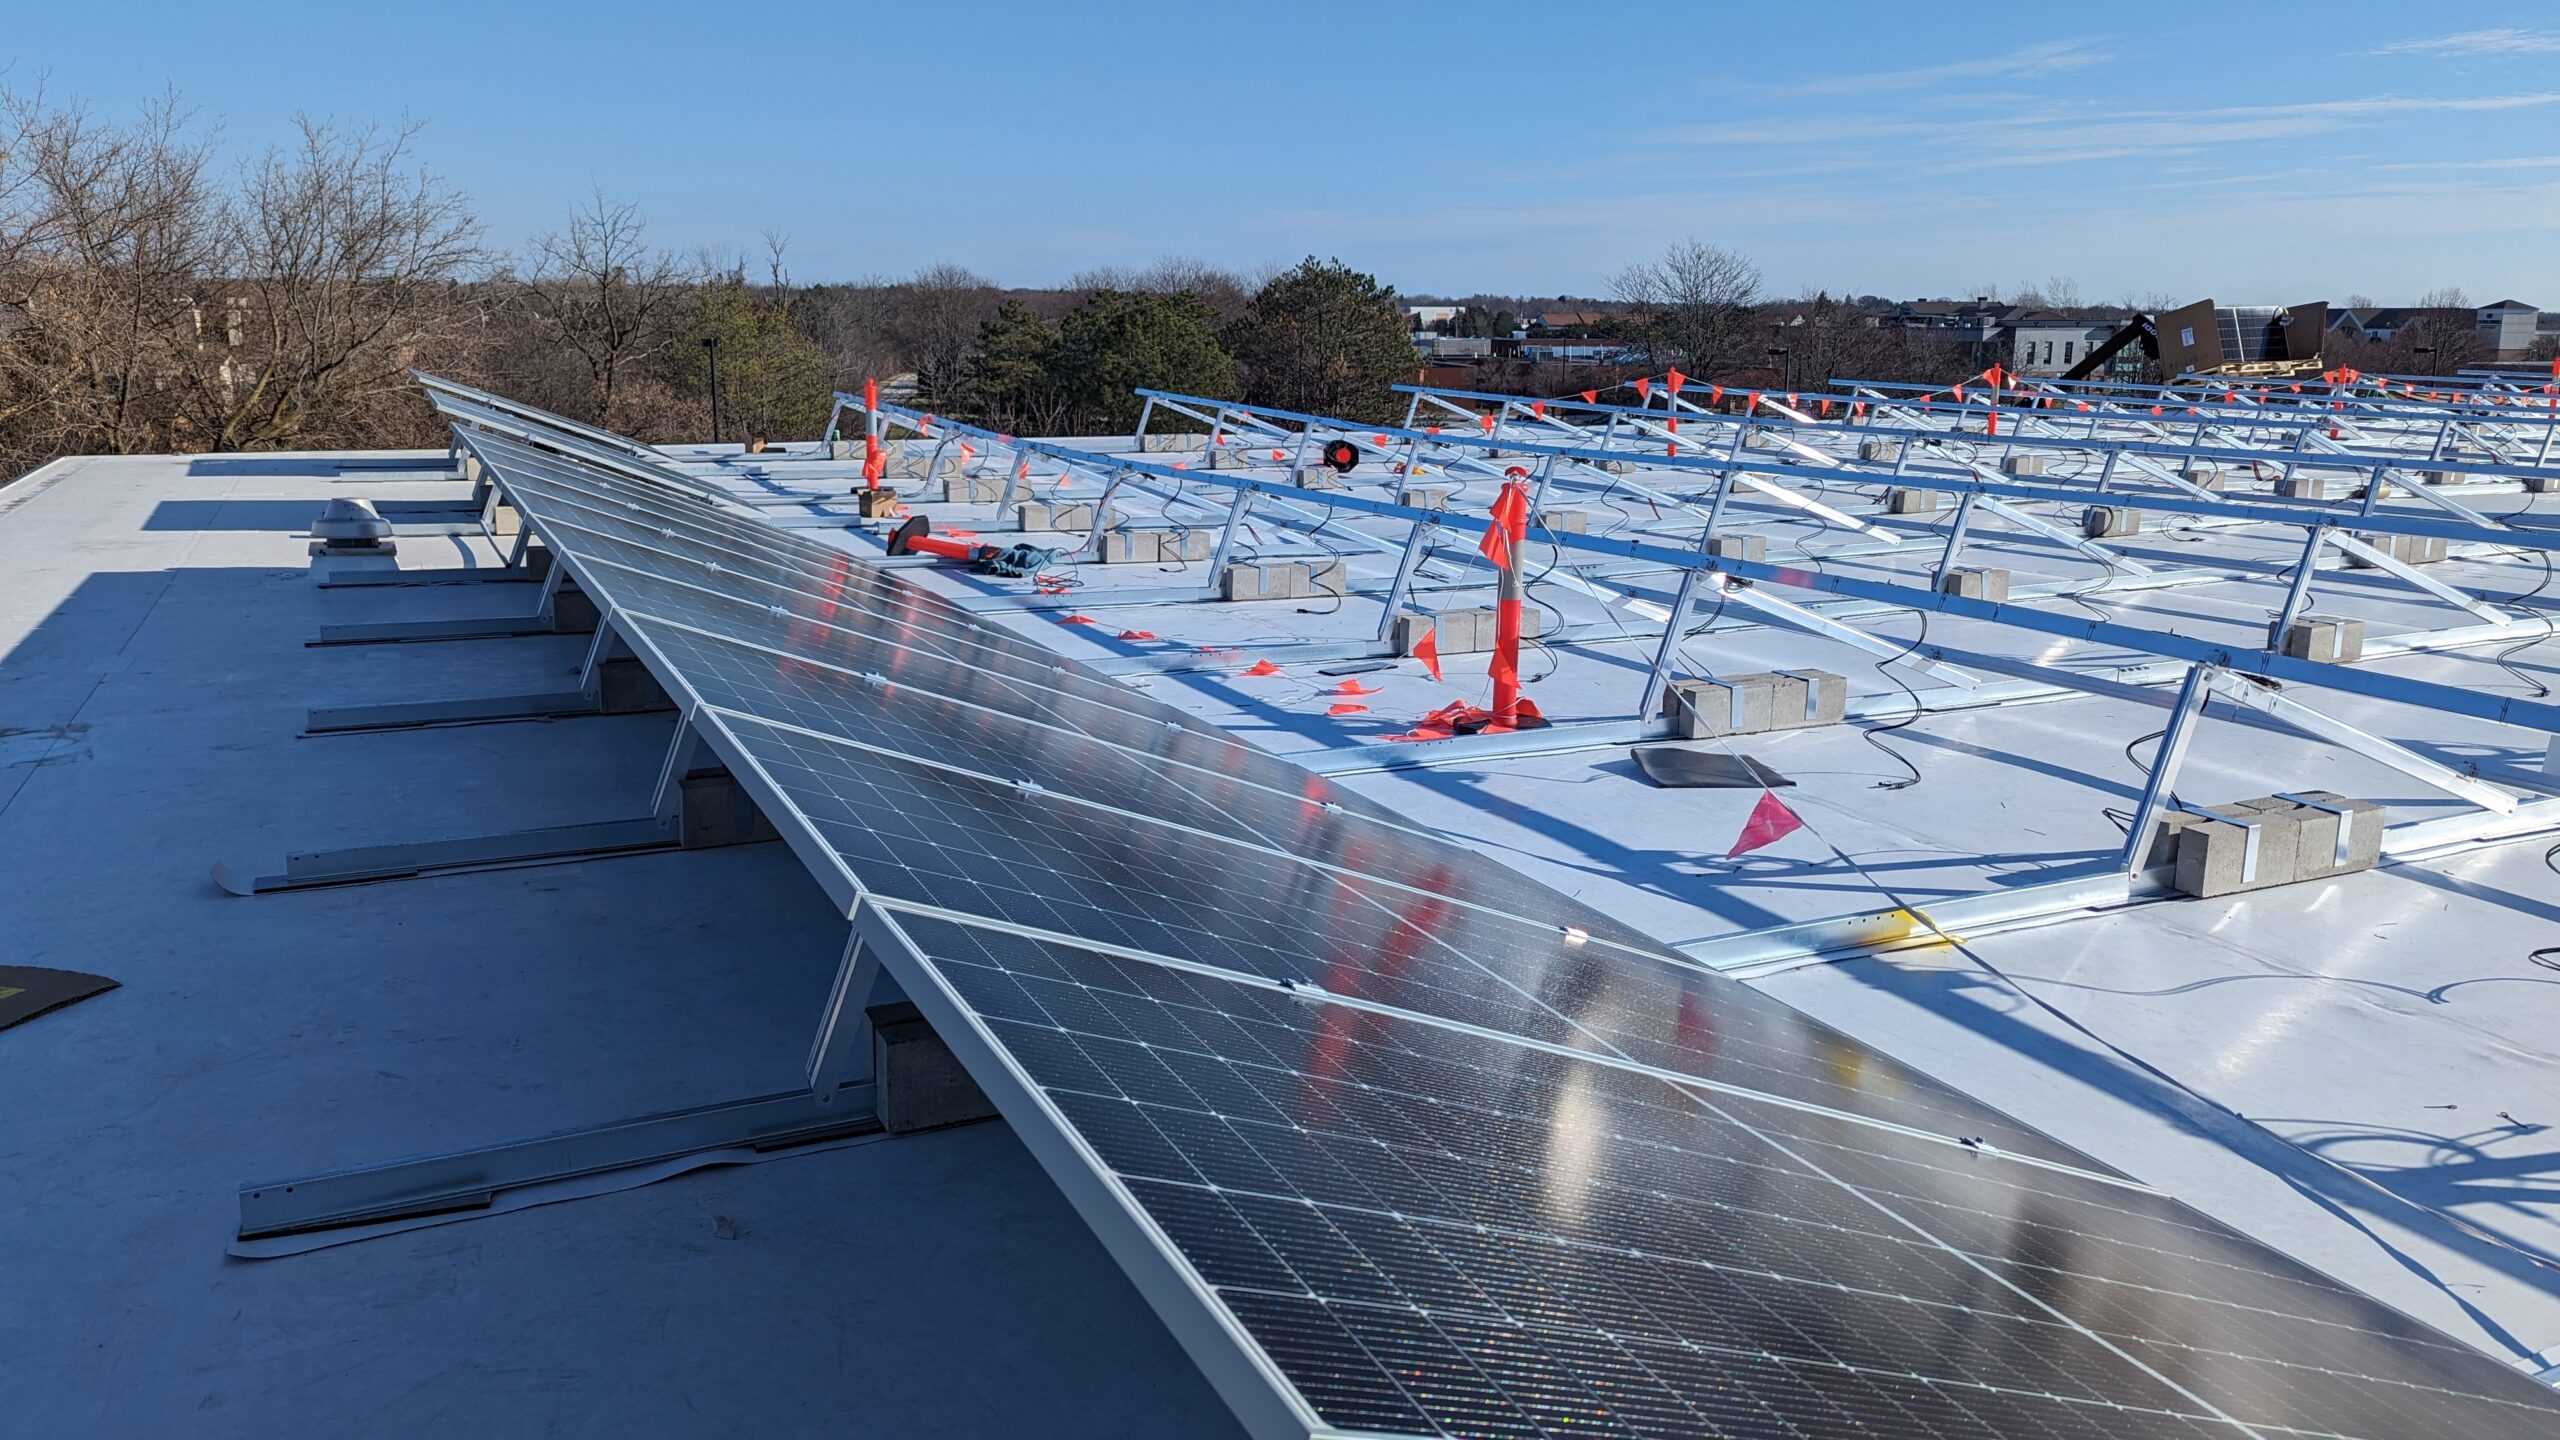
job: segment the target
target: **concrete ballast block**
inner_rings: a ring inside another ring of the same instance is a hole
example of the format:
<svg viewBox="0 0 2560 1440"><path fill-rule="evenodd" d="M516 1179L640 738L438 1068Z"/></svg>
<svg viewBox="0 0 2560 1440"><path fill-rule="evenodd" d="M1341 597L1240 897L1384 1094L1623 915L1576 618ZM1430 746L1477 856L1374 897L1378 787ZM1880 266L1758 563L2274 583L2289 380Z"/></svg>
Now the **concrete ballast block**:
<svg viewBox="0 0 2560 1440"><path fill-rule="evenodd" d="M1707 554L1713 558L1742 560L1748 562L1765 562L1766 537L1755 534L1713 535L1707 542Z"/></svg>
<svg viewBox="0 0 2560 1440"><path fill-rule="evenodd" d="M2263 797L2206 808L2203 814L2175 814L2151 852L2156 861L2164 848L2174 847L2175 886L2189 895L2208 898L2369 869L2378 862L2386 812L2379 804L2316 791ZM2253 864L2246 845L2252 829L2257 837Z"/></svg>
<svg viewBox="0 0 2560 1440"><path fill-rule="evenodd" d="M555 633L574 634L593 634L600 621L600 613L592 598L572 584L565 582L554 591L552 599L552 625Z"/></svg>
<svg viewBox="0 0 2560 1440"><path fill-rule="evenodd" d="M688 774L681 783L679 840L683 849L707 849L779 839L779 834L729 772L717 767Z"/></svg>
<svg viewBox="0 0 2560 1440"><path fill-rule="evenodd" d="M1861 462L1888 464L1897 462L1901 455L1901 444L1895 440L1867 439L1859 442L1857 455Z"/></svg>
<svg viewBox="0 0 2560 1440"><path fill-rule="evenodd" d="M997 1112L965 1068L911 1002L901 1001L869 1008L867 1015L872 1028L874 1098L883 1129L898 1134L934 1129L993 1117Z"/></svg>
<svg viewBox="0 0 2560 1440"><path fill-rule="evenodd" d="M1220 593L1227 600L1262 600L1304 598L1310 594L1310 567L1303 561L1260 561L1230 564L1219 578ZM1340 592L1339 561L1328 562L1336 574L1334 594Z"/></svg>
<svg viewBox="0 0 2560 1440"><path fill-rule="evenodd" d="M2312 616L2306 615L2290 621L2280 639L2280 652L2289 657L2331 663L2353 663L2361 658L2365 626L2361 619Z"/></svg>
<svg viewBox="0 0 2560 1440"><path fill-rule="evenodd" d="M2188 826L2180 833L2176 864L2176 888L2191 896L2209 898L2290 883L2295 877L2295 863L2299 848L2300 818L2289 805L2270 811L2259 800L2209 807L2199 823Z"/></svg>
<svg viewBox="0 0 2560 1440"><path fill-rule="evenodd" d="M642 713L671 709L674 703L641 661L626 656L606 659L599 665L596 676L598 704L602 712L608 715Z"/></svg>
<svg viewBox="0 0 2560 1440"><path fill-rule="evenodd" d="M1103 534L1102 561L1107 564L1126 563L1157 563L1160 558L1161 532L1149 530L1112 530Z"/></svg>
<svg viewBox="0 0 2560 1440"><path fill-rule="evenodd" d="M2086 538L2099 539L2134 535L2141 532L2141 512L2125 506L2089 506L2084 512L2082 529Z"/></svg>
<svg viewBox="0 0 2560 1440"><path fill-rule="evenodd" d="M1040 530L1070 531L1087 530L1093 524L1095 509L1091 503L1056 503L1041 501L1024 501L1019 506L1020 528L1027 531Z"/></svg>
<svg viewBox="0 0 2560 1440"><path fill-rule="evenodd" d="M1836 673L1810 670L1729 675L1713 678L1675 680L1664 693L1664 714L1674 719L1681 738L1704 738L1839 724L1845 713L1846 679Z"/></svg>
<svg viewBox="0 0 2560 1440"><path fill-rule="evenodd" d="M2041 455L2010 455L2003 458L2000 469L2013 476L2044 476L2048 469L2048 459Z"/></svg>
<svg viewBox="0 0 2560 1440"><path fill-rule="evenodd" d="M1937 588L1941 593L1994 602L2005 602L2009 596L2010 574L2006 569L1991 567L1960 567L1952 567L1940 575Z"/></svg>
<svg viewBox="0 0 2560 1440"><path fill-rule="evenodd" d="M1887 497L1887 512L1894 514L1917 514L1934 512L1940 508L1940 497L1937 491L1904 487L1891 489Z"/></svg>

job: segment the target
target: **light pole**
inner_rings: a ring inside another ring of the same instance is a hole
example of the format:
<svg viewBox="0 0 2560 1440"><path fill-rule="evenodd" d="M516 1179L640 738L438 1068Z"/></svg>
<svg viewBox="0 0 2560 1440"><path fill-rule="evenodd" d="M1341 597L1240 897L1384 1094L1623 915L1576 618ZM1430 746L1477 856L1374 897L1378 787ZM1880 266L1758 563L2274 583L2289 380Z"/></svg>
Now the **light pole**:
<svg viewBox="0 0 2560 1440"><path fill-rule="evenodd" d="M710 439L712 444L718 444L720 440L720 397L717 367L718 336L704 338L701 342L706 351L709 367L709 394L711 421Z"/></svg>
<svg viewBox="0 0 2560 1440"><path fill-rule="evenodd" d="M1773 369L1781 370L1783 387L1791 393L1795 388L1793 376L1791 349L1781 346L1771 346L1768 352L1773 362Z"/></svg>

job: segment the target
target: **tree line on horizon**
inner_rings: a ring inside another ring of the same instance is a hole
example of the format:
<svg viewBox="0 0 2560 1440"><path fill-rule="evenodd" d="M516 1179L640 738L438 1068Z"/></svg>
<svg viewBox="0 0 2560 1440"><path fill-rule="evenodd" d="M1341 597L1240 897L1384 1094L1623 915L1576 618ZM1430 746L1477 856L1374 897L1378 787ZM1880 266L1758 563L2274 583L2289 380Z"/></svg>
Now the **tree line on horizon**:
<svg viewBox="0 0 2560 1440"><path fill-rule="evenodd" d="M1009 289L957 265L933 265L905 278L802 285L790 276L784 237L768 233L762 263L654 246L636 206L593 194L558 228L506 250L491 244L465 192L416 164L416 130L301 122L292 141L225 170L174 95L119 123L37 93L0 91L0 480L59 454L442 446L445 436L408 376L429 369L652 442L701 440L709 432L714 354L728 437L812 438L834 392L871 377L911 376L919 405L1016 433L1099 433L1128 427L1144 386L1371 421L1403 413L1389 386L1421 371L1395 289L1336 259L1247 274L1180 259L1081 273L1056 289ZM1601 330L1637 357L1636 372L1676 367L1702 379L1772 373L1778 356L1806 388L1832 376L1946 381L1980 361L1927 333L1873 324L1873 306L1821 296L1786 303L1784 329L1773 329L1762 276L1746 257L1691 239L1617 275ZM1558 395L1623 379L1626 365L1564 370L1495 358L1474 371L1473 388ZM1462 306L1460 329L1489 335L1529 323L1532 301L1487 295Z"/></svg>

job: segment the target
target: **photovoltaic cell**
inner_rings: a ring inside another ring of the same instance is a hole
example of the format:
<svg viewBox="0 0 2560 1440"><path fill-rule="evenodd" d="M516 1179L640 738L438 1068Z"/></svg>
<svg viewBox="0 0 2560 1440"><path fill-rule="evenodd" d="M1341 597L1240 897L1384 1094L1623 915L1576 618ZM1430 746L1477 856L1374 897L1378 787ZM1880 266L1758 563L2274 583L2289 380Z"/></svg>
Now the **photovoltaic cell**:
<svg viewBox="0 0 2560 1440"><path fill-rule="evenodd" d="M1697 972L1645 938L1196 720L1142 697L842 552L579 453L595 442L465 435L516 504L728 759L779 794L778 824L818 840L906 932L882 954L953 1035L1017 1124L1074 1136L1128 1206L1328 1427L1417 1435L2056 1436L2542 1434L2557 1413L2542 1388L1731 982Z"/></svg>

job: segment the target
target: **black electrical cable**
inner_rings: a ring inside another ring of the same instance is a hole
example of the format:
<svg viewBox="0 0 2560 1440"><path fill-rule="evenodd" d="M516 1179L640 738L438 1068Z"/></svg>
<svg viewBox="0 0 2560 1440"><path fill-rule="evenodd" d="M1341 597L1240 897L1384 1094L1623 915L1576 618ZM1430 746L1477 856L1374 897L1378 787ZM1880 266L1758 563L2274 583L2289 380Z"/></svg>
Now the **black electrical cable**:
<svg viewBox="0 0 2560 1440"><path fill-rule="evenodd" d="M2134 755L2134 751L2141 746L2162 738L2166 733L2165 728L2141 736L2127 743L2124 749L2124 755L2129 764L2138 771L2148 772L2149 767Z"/></svg>
<svg viewBox="0 0 2560 1440"><path fill-rule="evenodd" d="M1879 737L1912 725L1928 711L1916 691L1889 667L1914 655L1926 642L1929 614L1926 610L1914 610L1919 622L1915 637L1898 655L1875 663L1875 669L1902 690L1913 706L1909 714L1885 725L1862 728L1861 733L1864 740L1910 772L1908 779L1877 782L1873 788L1897 791L1916 786L1923 778L1921 770L1905 755L1882 741Z"/></svg>

